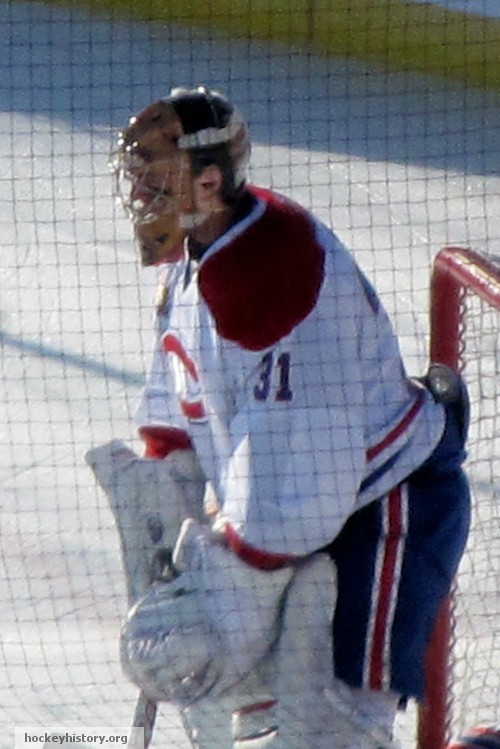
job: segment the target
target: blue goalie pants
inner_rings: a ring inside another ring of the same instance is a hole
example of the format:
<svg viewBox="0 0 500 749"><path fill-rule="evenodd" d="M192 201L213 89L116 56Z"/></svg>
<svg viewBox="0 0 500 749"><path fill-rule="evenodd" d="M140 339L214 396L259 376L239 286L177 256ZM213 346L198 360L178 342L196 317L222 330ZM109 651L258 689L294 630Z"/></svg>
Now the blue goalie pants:
<svg viewBox="0 0 500 749"><path fill-rule="evenodd" d="M351 686L379 690L393 690L404 697L420 698L423 694L425 650L441 603L449 591L466 543L470 516L470 499L468 483L461 466L463 459L463 443L448 420L448 427L440 444L426 464L386 496L361 509L348 520L342 531L328 549L337 566L338 594L333 630L336 675Z"/></svg>

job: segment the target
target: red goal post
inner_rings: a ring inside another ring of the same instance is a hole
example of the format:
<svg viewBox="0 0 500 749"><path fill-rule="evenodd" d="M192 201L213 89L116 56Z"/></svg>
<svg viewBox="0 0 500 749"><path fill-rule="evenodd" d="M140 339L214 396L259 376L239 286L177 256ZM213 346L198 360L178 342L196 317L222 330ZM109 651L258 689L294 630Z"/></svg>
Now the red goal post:
<svg viewBox="0 0 500 749"><path fill-rule="evenodd" d="M495 475L495 466L500 460L500 260L466 248L447 247L439 252L434 262L431 283L430 316L430 357L432 362L445 364L464 374L471 397L471 433L469 438L467 468L473 496L473 517L471 533L463 564L458 572L456 590L443 606L427 654L425 699L419 709L418 728L418 749L443 749L452 737L479 723L498 723L500 719L500 681L498 674L500 659L500 557L498 531L500 499L500 471Z"/></svg>

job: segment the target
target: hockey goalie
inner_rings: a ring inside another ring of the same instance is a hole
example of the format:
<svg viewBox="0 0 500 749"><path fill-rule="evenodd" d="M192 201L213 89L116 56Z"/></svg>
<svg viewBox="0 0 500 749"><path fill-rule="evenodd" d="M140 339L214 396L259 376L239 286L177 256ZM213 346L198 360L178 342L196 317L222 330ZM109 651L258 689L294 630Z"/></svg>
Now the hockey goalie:
<svg viewBox="0 0 500 749"><path fill-rule="evenodd" d="M335 234L292 200L247 183L250 138L242 114L220 93L203 87L177 90L134 115L119 137L112 161L120 193L130 217L143 264L159 267L155 350L138 412L139 431L146 448L140 459L118 442L94 450L87 457L114 510L121 539L131 607L120 638L123 669L151 703L165 701L178 705L191 745L205 749L265 747L283 749L392 749L394 718L399 705L422 696L424 651L441 601L447 593L465 543L469 519L469 492L462 468L467 428L467 399L461 379L441 366L431 366L427 376L416 380L406 375L392 327L375 291Z"/></svg>

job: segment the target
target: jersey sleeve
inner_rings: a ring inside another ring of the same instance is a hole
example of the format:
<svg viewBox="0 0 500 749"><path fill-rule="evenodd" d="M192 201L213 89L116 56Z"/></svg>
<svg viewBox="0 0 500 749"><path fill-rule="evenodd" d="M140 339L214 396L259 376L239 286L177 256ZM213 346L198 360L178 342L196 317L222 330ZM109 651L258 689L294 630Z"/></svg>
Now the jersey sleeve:
<svg viewBox="0 0 500 749"><path fill-rule="evenodd" d="M363 363L366 455L365 474L361 483L358 504L363 505L385 494L404 480L429 457L443 434L445 419L444 409L424 386L407 375L400 352L398 342L386 312L365 277L358 271L360 285L358 321L359 345Z"/></svg>
<svg viewBox="0 0 500 749"><path fill-rule="evenodd" d="M176 390L174 363L170 358L165 356L163 340L165 328L168 324L168 310L161 307L156 311L154 344L146 382L141 392L135 416L139 435L145 446L145 457L162 458L174 450L190 448L191 444L187 419L181 410ZM169 286L175 284L175 279L183 268L172 266L160 280L157 295L160 299L166 298L171 291Z"/></svg>

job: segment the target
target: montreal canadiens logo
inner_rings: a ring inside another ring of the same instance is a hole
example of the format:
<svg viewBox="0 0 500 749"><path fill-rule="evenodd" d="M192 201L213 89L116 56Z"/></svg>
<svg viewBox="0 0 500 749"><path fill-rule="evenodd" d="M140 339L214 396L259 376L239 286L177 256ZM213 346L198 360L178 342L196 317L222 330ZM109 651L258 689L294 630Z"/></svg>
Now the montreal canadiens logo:
<svg viewBox="0 0 500 749"><path fill-rule="evenodd" d="M176 361L176 374L179 380L180 406L183 414L191 421L206 421L206 414L202 399L201 391L198 372L195 364L186 351L177 336L172 333L166 333L162 340L163 348L165 352L174 356Z"/></svg>

